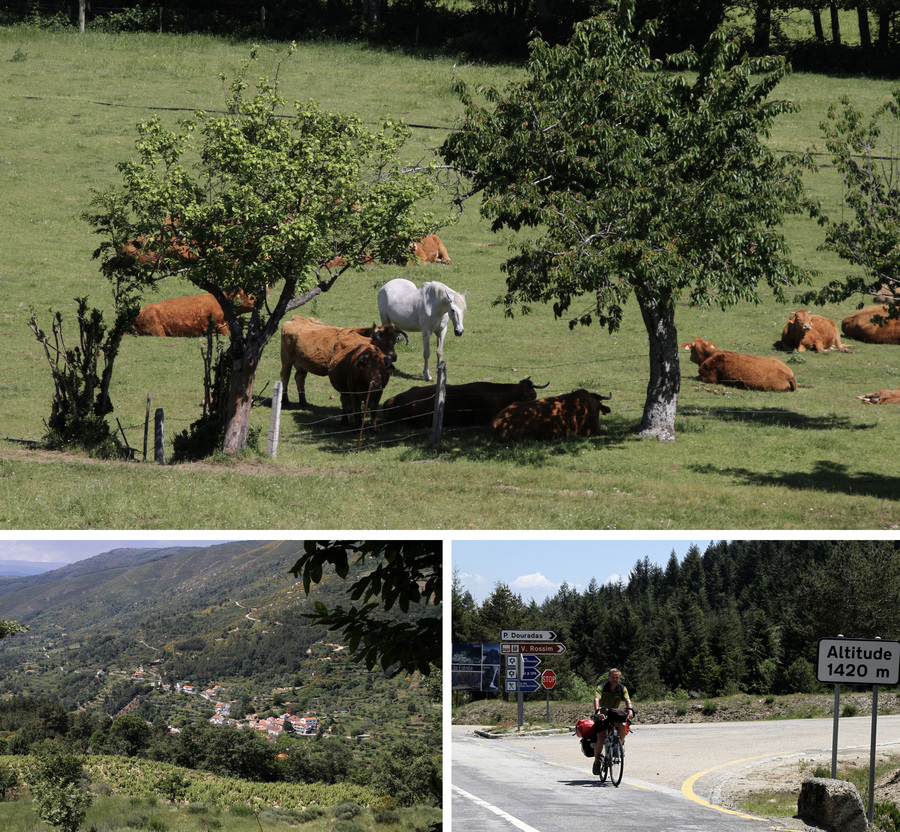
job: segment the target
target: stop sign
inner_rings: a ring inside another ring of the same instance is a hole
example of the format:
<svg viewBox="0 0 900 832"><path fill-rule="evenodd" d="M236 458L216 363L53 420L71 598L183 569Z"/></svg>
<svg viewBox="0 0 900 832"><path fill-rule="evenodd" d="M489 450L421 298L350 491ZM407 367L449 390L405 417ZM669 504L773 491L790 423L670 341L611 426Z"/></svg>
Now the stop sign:
<svg viewBox="0 0 900 832"><path fill-rule="evenodd" d="M547 689L553 688L556 682L556 673L553 671L548 669L543 672L541 676L541 684Z"/></svg>

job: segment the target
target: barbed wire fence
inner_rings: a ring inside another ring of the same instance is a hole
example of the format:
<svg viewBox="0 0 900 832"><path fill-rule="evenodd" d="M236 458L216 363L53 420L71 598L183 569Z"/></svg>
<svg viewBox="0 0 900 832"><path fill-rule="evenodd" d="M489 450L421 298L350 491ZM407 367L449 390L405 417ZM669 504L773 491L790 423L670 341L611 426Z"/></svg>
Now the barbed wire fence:
<svg viewBox="0 0 900 832"><path fill-rule="evenodd" d="M396 384L396 393L390 386L382 390L378 407L366 406L365 430L353 423L343 424L345 417L339 404L333 413L328 405L315 405L306 410L282 410L282 386L280 380L275 382L271 397L264 395L268 385L255 397L254 407L270 407L278 417L277 427L270 422L267 452L274 457L279 448L297 449L310 442L328 446L331 453L355 453L406 444L440 444L443 436L486 435L489 425L461 426L442 424L437 430L433 423L433 408L424 408L428 414L396 415L407 406L385 407L386 402L405 389ZM769 417L781 419L821 419L830 417L828 408L806 406L795 397L781 398L782 393L747 390L701 380L696 366L684 355L681 360L682 394L679 401L679 415L716 418L734 416L738 409L749 418ZM516 373L544 380L555 371L578 367L587 376L604 366L646 361L646 353L634 353L519 367ZM616 388L611 391L597 383L598 392L613 392L612 407L617 420L639 420L642 414L646 385L645 374L633 374L626 383L632 388L624 391L621 378L614 382ZM871 413L871 408L856 400L858 395L874 392L860 389L860 380L848 362L848 374L831 375L827 382L845 385L847 404L859 413ZM156 408L154 422L154 460L162 462L164 422L188 425L196 420L190 417L165 417L162 408ZM878 345L889 352L883 358L884 386L900 386L900 347L894 353L893 345ZM822 356L813 355L808 359L797 353L783 353L783 360L800 374L798 385L800 389L814 389L815 385L798 367L809 366ZM122 431L144 430L144 460L148 455L148 428L151 410L151 397L148 393L145 418L142 422L121 426ZM483 362L466 364L466 370L486 371L490 375L509 373L512 367ZM696 394L712 396L716 403L704 407L696 401ZM420 396L418 404L437 399L441 385L440 374L433 397ZM829 398L831 418L846 418ZM359 391L340 391L332 389L329 395L340 399L342 394L359 395ZM735 407L728 408L720 404L724 398L735 399ZM454 406L453 412L458 416L472 411ZM737 405L746 396L752 396L753 403ZM438 367L446 384L446 364ZM693 394L689 402L685 402L685 388ZM292 424L284 422L285 413L290 413ZM570 391L560 389L554 395Z"/></svg>

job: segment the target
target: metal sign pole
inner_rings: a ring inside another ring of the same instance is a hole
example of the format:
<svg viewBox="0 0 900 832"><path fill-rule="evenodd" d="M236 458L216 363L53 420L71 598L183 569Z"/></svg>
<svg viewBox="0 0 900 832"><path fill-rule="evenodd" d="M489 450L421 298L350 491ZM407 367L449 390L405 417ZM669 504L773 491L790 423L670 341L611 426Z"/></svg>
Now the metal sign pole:
<svg viewBox="0 0 900 832"><path fill-rule="evenodd" d="M524 723L524 695L523 690L524 660L522 654L516 655L517 673L517 701L518 707L517 711L518 719L518 730L521 731Z"/></svg>
<svg viewBox="0 0 900 832"><path fill-rule="evenodd" d="M831 779L836 779L837 769L837 754L838 744L839 722L840 694L841 684L835 684L833 715L833 734L832 751L831 774Z"/></svg>
<svg viewBox="0 0 900 832"><path fill-rule="evenodd" d="M876 729L877 725L878 691L879 685L873 685L872 718L870 760L868 808L867 815L870 827L873 822L875 798Z"/></svg>

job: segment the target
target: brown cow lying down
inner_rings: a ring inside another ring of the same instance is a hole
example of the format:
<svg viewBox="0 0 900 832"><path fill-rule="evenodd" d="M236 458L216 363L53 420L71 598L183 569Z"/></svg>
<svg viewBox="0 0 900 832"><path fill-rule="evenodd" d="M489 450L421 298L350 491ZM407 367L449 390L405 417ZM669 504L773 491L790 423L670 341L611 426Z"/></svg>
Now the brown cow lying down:
<svg viewBox="0 0 900 832"><path fill-rule="evenodd" d="M882 326L871 321L872 317L878 315L887 317L889 307L876 305L867 307L843 319L841 329L846 336L866 343L885 344L900 344L900 319L886 320Z"/></svg>
<svg viewBox="0 0 900 832"><path fill-rule="evenodd" d="M474 382L456 385L447 384L445 388L445 400L443 425L450 427L464 427L488 425L496 414L506 406L515 402L533 401L536 397L536 387L530 379L526 378L517 383ZM430 425L433 420L436 391L436 384L411 388L389 399L383 404L383 422L402 422L408 425Z"/></svg>
<svg viewBox="0 0 900 832"><path fill-rule="evenodd" d="M808 310L797 310L788 320L783 330L780 344L782 349L790 351L795 350L802 352L809 349L820 353L826 350L833 349L844 352L849 351L841 345L840 336L837 326L833 321L825 317L811 314Z"/></svg>
<svg viewBox="0 0 900 832"><path fill-rule="evenodd" d="M875 393L861 396L856 397L866 403L875 404L895 403L900 404L900 389L894 390L880 390Z"/></svg>
<svg viewBox="0 0 900 832"><path fill-rule="evenodd" d="M211 322L215 333L226 334L230 331L222 308L211 292L197 295L170 299L148 304L142 308L130 332L137 335L164 337L199 337L206 334ZM254 304L253 298L240 293L235 308L237 314L252 311Z"/></svg>
<svg viewBox="0 0 900 832"><path fill-rule="evenodd" d="M730 386L740 389L772 391L796 391L797 385L793 372L778 358L757 356L731 352L718 349L716 343L708 342L697 336L693 341L682 344L682 348L690 350L692 361L699 365L699 375L703 381Z"/></svg>
<svg viewBox="0 0 900 832"><path fill-rule="evenodd" d="M446 248L440 238L435 234L429 234L418 242L411 242L408 246L420 263L431 263L452 264Z"/></svg>
<svg viewBox="0 0 900 832"><path fill-rule="evenodd" d="M494 432L494 439L498 441L551 440L566 437L573 434L591 436L599 433L599 418L601 413L608 414L611 410L601 402L610 398L580 389L564 395L511 404L498 413L491 422Z"/></svg>
<svg viewBox="0 0 900 832"><path fill-rule="evenodd" d="M396 359L395 344L398 332L392 325L355 328L330 326L315 319L296 316L282 326L281 352L282 366L281 374L283 407L288 405L287 389L291 371L294 370L300 408L308 407L305 392L305 381L308 373L328 377L332 385L341 395L343 422L353 411L357 425L361 424L364 410L374 412L393 369Z"/></svg>

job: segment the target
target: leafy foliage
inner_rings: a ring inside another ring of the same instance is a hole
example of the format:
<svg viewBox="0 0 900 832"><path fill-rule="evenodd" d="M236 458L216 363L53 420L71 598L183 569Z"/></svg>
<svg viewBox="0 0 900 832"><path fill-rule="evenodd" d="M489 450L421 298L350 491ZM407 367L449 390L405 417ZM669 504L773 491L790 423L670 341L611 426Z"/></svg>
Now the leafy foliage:
<svg viewBox="0 0 900 832"><path fill-rule="evenodd" d="M405 254L406 244L424 233L417 216L419 201L432 189L428 166L406 171L397 159L410 134L403 122L384 120L377 131L366 130L359 118L323 111L313 102L295 102L293 115L286 115L276 79L259 78L251 95L246 77L259 52L255 49L231 85L224 115L201 112L181 122L178 131L168 131L158 119L138 124L137 160L119 164L123 185L97 195L97 202L106 209L92 221L111 238L102 245L103 269L112 276L127 274L150 284L182 272L199 288L214 295L222 308L230 333L230 354L233 365L228 387L223 451L240 451L247 443L253 384L262 352L279 327L284 315L329 289L343 271L373 258L390 262ZM255 306L249 315L238 319L231 298L241 293L253 297ZM121 256L124 241L139 240L143 257ZM342 266L328 265L340 254Z"/></svg>
<svg viewBox="0 0 900 832"><path fill-rule="evenodd" d="M38 808L38 814L42 821L64 832L77 832L92 801L92 794L82 788L80 782L83 777L82 761L80 757L67 753L61 745L50 742L44 745L30 771L29 782L33 799Z"/></svg>
<svg viewBox="0 0 900 832"><path fill-rule="evenodd" d="M108 329L101 311L95 308L89 309L86 297L76 298L79 336L75 346L67 345L63 332L63 317L59 311L54 314L51 337L42 330L37 321L36 313L32 310L29 326L44 350L54 385L50 417L47 421L48 432L44 442L52 449L59 450L73 446L84 448L100 456L114 456L124 451L104 417L113 410L109 394L115 359L125 332L132 324L138 312L136 286L120 279L115 291L116 316L112 327Z"/></svg>
<svg viewBox="0 0 900 832"><path fill-rule="evenodd" d="M552 303L556 317L569 316L569 327L597 322L614 332L620 326L626 301L633 294L641 310L650 345L650 379L639 435L673 440L675 410L680 383L675 307L681 301L724 308L742 301L759 301L757 286L764 280L782 300L785 288L810 279L808 273L792 263L779 227L786 215L809 207L802 188L803 160L792 154L778 155L763 142L776 118L795 109L791 103L769 97L787 70L783 59L750 59L736 42L717 31L699 53L690 50L671 57L666 66L653 58L648 44L654 26L635 27L633 0L623 0L617 13L581 21L565 48L534 38L525 81L508 84L506 90L483 89L489 107L479 106L464 82L456 86L466 110L464 121L441 147L446 160L471 174L474 192L482 192L481 212L495 231L531 229L535 236L518 238L506 263L507 291L500 301L509 313L530 311L530 303Z"/></svg>
<svg viewBox="0 0 900 832"><path fill-rule="evenodd" d="M826 302L830 300L843 300L857 293L867 296L878 294L886 286L889 292L900 287L897 276L900 272L900 255L896 242L900 233L900 166L896 141L900 117L900 91L896 91L893 98L876 109L870 120L865 122L862 114L846 96L829 107L828 120L821 125L828 149L843 180L844 196L840 220L823 213L818 219L826 230L825 250L832 251L864 272L831 283L818 293L810 293L804 300L808 302ZM843 217L845 205L853 219L848 221ZM900 313L892 307L887 317L897 317Z"/></svg>
<svg viewBox="0 0 900 832"><path fill-rule="evenodd" d="M378 664L385 669L395 666L408 671L417 670L427 676L441 658L441 626L439 609L436 616L430 613L428 606L440 607L442 591L442 542L438 541L413 541L307 542L305 555L296 562L291 572L302 579L305 592L323 579L325 565L330 563L338 577L347 578L350 566L350 553L356 554L356 564L371 564L371 570L354 581L348 593L352 601L363 601L362 605L345 608L340 604L331 608L316 601L315 612L308 617L315 623L343 632L351 650L370 670ZM401 620L377 614L378 609L388 615L396 605L404 615L418 611L414 620Z"/></svg>

